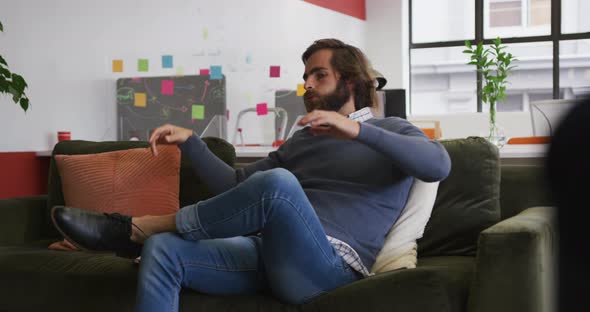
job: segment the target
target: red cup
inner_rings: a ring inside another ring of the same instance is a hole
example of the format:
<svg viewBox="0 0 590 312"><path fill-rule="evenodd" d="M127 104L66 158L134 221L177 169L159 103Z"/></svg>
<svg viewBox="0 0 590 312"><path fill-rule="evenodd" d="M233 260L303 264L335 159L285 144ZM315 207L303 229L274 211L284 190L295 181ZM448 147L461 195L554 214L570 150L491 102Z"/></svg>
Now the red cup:
<svg viewBox="0 0 590 312"><path fill-rule="evenodd" d="M58 142L69 140L71 140L71 135L70 131L58 131Z"/></svg>

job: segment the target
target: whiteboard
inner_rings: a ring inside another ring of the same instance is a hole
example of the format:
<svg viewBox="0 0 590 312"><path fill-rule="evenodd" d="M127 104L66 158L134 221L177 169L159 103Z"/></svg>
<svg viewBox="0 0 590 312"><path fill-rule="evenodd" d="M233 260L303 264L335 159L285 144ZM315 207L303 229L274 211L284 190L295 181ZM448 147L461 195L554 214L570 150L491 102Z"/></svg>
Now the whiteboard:
<svg viewBox="0 0 590 312"><path fill-rule="evenodd" d="M116 96L118 116L118 140L125 140L135 139L140 140L147 140L153 129L167 123L193 130L198 136L214 136L226 139L226 100L225 77L221 79L211 79L209 75L190 75L188 76L172 76L121 78L117 80L117 92Z"/></svg>

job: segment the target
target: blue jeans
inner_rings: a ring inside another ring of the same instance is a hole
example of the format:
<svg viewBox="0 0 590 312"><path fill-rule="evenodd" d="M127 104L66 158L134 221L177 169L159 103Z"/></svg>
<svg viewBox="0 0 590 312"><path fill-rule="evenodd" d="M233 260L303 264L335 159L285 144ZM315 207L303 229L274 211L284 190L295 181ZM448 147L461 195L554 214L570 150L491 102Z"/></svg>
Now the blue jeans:
<svg viewBox="0 0 590 312"><path fill-rule="evenodd" d="M359 279L359 275L347 265L328 241L322 226L315 212L297 179L289 171L282 169L274 169L254 174L234 188L214 197L183 208L176 215L177 233L163 233L151 236L143 247L139 275L136 311L178 311L180 288L189 288L203 293L220 295L254 293L267 290L283 301L294 304L304 303L321 294Z"/></svg>

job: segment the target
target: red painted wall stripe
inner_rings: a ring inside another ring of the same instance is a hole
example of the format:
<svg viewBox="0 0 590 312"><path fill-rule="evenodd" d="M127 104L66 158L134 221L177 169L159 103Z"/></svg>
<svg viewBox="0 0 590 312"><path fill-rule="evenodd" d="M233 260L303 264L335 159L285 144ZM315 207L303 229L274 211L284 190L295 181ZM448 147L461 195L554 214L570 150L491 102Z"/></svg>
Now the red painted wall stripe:
<svg viewBox="0 0 590 312"><path fill-rule="evenodd" d="M365 0L303 0L306 2L310 3L329 9L363 20L366 20L366 4Z"/></svg>
<svg viewBox="0 0 590 312"><path fill-rule="evenodd" d="M0 199L25 196L41 195L47 193L47 186L49 163L50 157L38 157L35 152L9 152L7 153L0 153Z"/></svg>

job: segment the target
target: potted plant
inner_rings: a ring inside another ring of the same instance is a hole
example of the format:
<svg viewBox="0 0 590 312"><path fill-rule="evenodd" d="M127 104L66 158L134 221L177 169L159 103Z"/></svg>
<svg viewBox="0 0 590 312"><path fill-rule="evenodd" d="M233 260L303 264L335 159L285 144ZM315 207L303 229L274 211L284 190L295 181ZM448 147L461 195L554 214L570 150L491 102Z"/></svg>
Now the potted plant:
<svg viewBox="0 0 590 312"><path fill-rule="evenodd" d="M509 73L516 66L511 66L512 62L517 60L512 54L505 51L507 47L501 43L501 39L498 37L493 42L493 44L485 48L482 41L475 45L474 47L470 41L465 41L465 46L468 48L462 52L470 55L470 61L467 65L473 65L477 66L477 71L482 74L483 82L481 91L482 101L489 104L489 112L490 114L488 140L497 146L502 147L506 142L506 138L501 128L496 124L496 116L497 104L505 100L506 94L507 78Z"/></svg>
<svg viewBox="0 0 590 312"><path fill-rule="evenodd" d="M5 59L0 55L0 94L11 94L14 102L18 105L20 104L21 108L26 112L29 107L29 99L25 93L25 89L28 86L26 82L23 77L15 73L13 73L9 70L8 65ZM0 32L3 32L3 26L0 21Z"/></svg>

